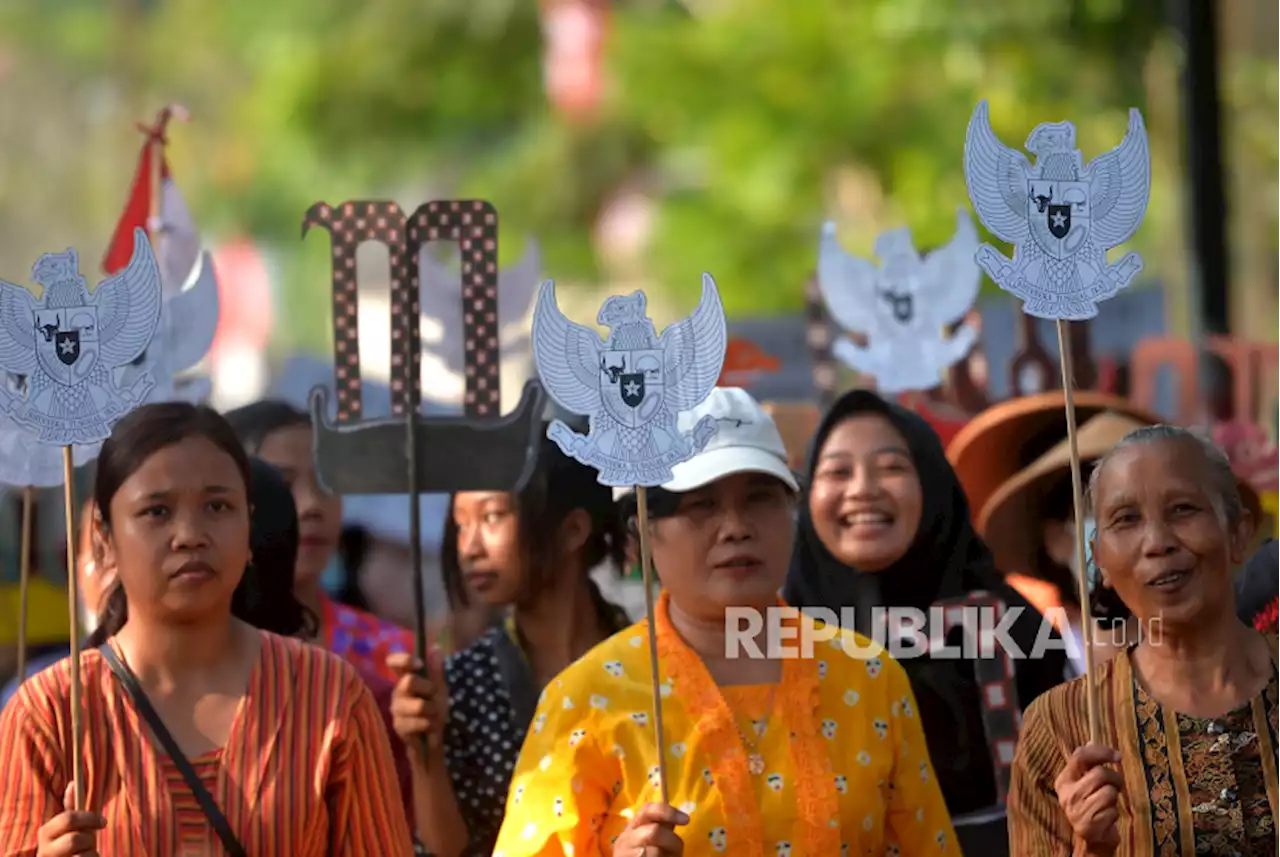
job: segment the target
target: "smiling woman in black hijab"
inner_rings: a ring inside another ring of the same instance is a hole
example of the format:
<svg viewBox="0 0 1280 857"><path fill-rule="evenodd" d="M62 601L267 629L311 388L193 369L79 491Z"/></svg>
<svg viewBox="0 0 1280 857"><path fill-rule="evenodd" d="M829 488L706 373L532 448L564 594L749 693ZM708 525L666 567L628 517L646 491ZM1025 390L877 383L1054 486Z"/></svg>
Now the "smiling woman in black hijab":
<svg viewBox="0 0 1280 857"><path fill-rule="evenodd" d="M802 608L851 609L857 632L884 641L886 631L873 628L875 608L928 608L937 603L963 601L983 592L1022 612L1007 631L1024 655L1032 653L1043 618L1000 578L987 546L973 530L964 493L935 432L922 417L860 389L841 397L824 417L810 447L794 557L783 595L789 604ZM911 682L933 763L964 854L1000 855L1008 853L1002 798L1012 751L1003 741L1016 736L1016 717L996 700L984 711L979 685L997 662L978 663L953 656L898 657ZM1066 661L1061 642L1037 660L1021 660L1014 663L1018 709L1063 680ZM958 643L962 630L946 638Z"/></svg>

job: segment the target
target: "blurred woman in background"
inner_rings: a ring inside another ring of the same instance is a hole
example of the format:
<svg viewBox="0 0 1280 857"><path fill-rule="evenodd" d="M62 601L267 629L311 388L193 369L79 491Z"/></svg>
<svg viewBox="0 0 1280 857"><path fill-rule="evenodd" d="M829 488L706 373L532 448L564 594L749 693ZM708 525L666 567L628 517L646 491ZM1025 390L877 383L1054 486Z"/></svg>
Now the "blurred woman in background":
<svg viewBox="0 0 1280 857"><path fill-rule="evenodd" d="M416 668L410 655L393 656L391 666L401 675L393 705L397 729L412 754L419 835L437 857L491 854L503 818L511 773L542 689L557 673L630 622L625 613L602 597L589 573L604 561L621 568L625 538L614 511L610 490L597 481L595 471L564 455L543 432L534 473L521 492L460 492L453 497L445 533L442 562L448 592L464 604L508 611L505 621L442 662L435 652L426 679L410 671Z"/></svg>
<svg viewBox="0 0 1280 857"><path fill-rule="evenodd" d="M342 498L325 490L317 481L310 419L306 414L281 401L266 400L237 409L226 415L248 452L277 467L292 487L299 523L300 536L295 578L295 594L320 620L314 642L390 682L396 678L386 667L386 657L393 652L411 652L414 648L413 633L371 614L336 601L324 592L320 580L338 548L342 527Z"/></svg>

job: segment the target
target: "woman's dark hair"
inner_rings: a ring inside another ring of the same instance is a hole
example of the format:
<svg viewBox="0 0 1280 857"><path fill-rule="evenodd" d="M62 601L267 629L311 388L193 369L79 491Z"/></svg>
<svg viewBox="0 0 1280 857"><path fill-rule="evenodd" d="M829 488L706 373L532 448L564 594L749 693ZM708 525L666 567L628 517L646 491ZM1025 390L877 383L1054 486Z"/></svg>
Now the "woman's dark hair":
<svg viewBox="0 0 1280 857"><path fill-rule="evenodd" d="M557 573L556 536L561 525L573 511L582 509L590 516L591 534L583 549L581 560L585 572L609 559L620 573L625 563L626 533L614 508L611 489L599 483L594 469L564 455L555 443L545 438L545 425L535 468L527 484L516 496L520 551L530 559L531 576L523 582L521 601L525 600L544 590ZM458 547L459 534L451 504L445 520L441 559L443 581L451 607L469 607L464 584Z"/></svg>
<svg viewBox="0 0 1280 857"><path fill-rule="evenodd" d="M282 636L313 638L319 631L319 619L294 596L294 579L299 540L298 516L291 488L277 468L258 458L251 458L250 498L252 506L250 535L252 559L235 597L242 600L244 611L236 615L258 628ZM233 613L237 603L233 599Z"/></svg>
<svg viewBox="0 0 1280 857"><path fill-rule="evenodd" d="M251 456L258 454L267 437L277 431L297 427L309 427L312 423L309 415L284 401L276 399L266 399L232 410L225 416ZM339 602L364 610L370 609L359 587L358 570L367 551L369 538L363 530L348 527L343 529L338 543L338 555L346 572L341 591L336 595Z"/></svg>
<svg viewBox="0 0 1280 857"><path fill-rule="evenodd" d="M256 455L269 435L282 429L311 425L311 420L308 414L281 400L266 399L229 411L224 417L250 455Z"/></svg>
<svg viewBox="0 0 1280 857"><path fill-rule="evenodd" d="M242 477L248 494L254 485L250 461L233 429L224 418L212 409L181 402L167 402L140 406L120 420L102 447L97 460L94 488L95 513L106 530L111 529L111 501L124 482L157 452L193 437L205 438L231 457ZM97 647L119 631L127 621L128 609L126 595L118 579L107 592L97 628L86 643L86 647ZM264 604L264 609L281 610L280 604L266 604L248 568L233 596L232 614L255 625L255 602Z"/></svg>
<svg viewBox="0 0 1280 857"><path fill-rule="evenodd" d="M368 612L372 612L368 601L360 587L360 571L374 541L368 530L362 526L348 526L343 528L340 534L337 550L342 572L342 579L335 597L341 603Z"/></svg>

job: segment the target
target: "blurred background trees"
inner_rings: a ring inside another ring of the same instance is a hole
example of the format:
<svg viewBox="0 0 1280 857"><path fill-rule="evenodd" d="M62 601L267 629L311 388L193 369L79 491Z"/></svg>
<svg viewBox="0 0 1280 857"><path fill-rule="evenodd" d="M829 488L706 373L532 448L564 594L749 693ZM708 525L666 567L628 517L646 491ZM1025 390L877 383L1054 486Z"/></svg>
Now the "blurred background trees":
<svg viewBox="0 0 1280 857"><path fill-rule="evenodd" d="M569 282L644 284L679 304L693 303L702 269L715 274L732 315L798 311L823 218L836 218L849 249L866 253L882 229L909 225L926 248L948 238L957 207L967 206L961 155L966 124L979 97L989 99L996 133L1016 147L1038 122L1072 118L1086 159L1120 142L1129 106L1143 108L1152 140L1154 184L1148 219L1135 243L1148 257L1148 271L1174 289L1186 276L1178 42L1167 25L1165 0L1081 0L1041 4L1018 0L815 0L787 4L758 0L717 3L701 18L677 3L614 2L606 10L604 94L590 121L575 120L550 106L544 88L544 8L529 0L218 0L64 0L10 4L0 15L0 273L13 279L28 271L35 249L79 246L88 275L123 204L140 140L133 126L172 100L188 106L195 121L171 127L170 163L199 223L212 236L248 236L275 249L277 285L289 308L278 336L280 346L327 349L327 242L298 240L301 214L314 201L391 196L409 208L434 195L492 198L503 215L503 258L515 259L529 234L540 239L547 274ZM1275 335L1277 90L1274 8L1261 20L1270 42L1238 23L1267 4L1232 0L1237 29L1226 29L1224 81L1235 231L1250 262L1235 270L1271 295L1268 336Z"/></svg>

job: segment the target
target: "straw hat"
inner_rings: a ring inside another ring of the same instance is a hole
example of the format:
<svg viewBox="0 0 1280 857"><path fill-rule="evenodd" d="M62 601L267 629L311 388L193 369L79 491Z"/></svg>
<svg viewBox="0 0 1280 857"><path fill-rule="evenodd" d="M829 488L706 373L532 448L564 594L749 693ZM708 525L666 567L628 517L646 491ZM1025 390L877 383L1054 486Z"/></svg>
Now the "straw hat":
<svg viewBox="0 0 1280 857"><path fill-rule="evenodd" d="M987 540L996 557L998 567L1007 571L1029 571L1035 567L1038 546L1042 539L1039 517L1043 499L1061 480L1070 478L1070 443L1064 439L996 489L975 517L975 527ZM1099 459L1131 431L1154 423L1111 411L1105 411L1088 420L1077 432L1078 452L1087 477L1087 465ZM1240 482L1240 491L1243 502L1257 518L1259 508L1258 495L1246 483Z"/></svg>
<svg viewBox="0 0 1280 857"><path fill-rule="evenodd" d="M976 515L988 503L994 492L1066 436L1064 397L1061 389L1004 401L982 411L958 432L947 448L947 454L966 493L971 511ZM1109 411L1137 420L1141 426L1164 421L1134 406L1123 398L1092 391L1076 391L1073 395L1077 422L1081 426L1098 414Z"/></svg>

